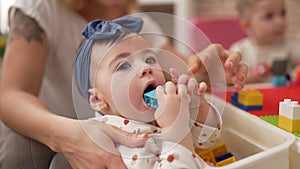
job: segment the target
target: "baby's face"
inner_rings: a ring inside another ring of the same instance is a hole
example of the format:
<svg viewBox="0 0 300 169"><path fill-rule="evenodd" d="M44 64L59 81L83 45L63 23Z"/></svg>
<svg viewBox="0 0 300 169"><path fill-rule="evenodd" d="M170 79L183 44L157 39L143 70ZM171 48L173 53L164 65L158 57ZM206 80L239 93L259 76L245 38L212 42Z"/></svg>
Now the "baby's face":
<svg viewBox="0 0 300 169"><path fill-rule="evenodd" d="M283 39L285 36L287 25L286 10L285 5L283 0L263 0L261 1L260 1L254 6L249 19L249 25L248 30L250 35L253 39L258 45L268 45L272 43Z"/></svg>
<svg viewBox="0 0 300 169"><path fill-rule="evenodd" d="M142 112L149 109L144 100L144 93L154 89L159 85L161 85L165 83L164 75L158 63L157 57L148 44L141 36L132 35L113 47L107 54L101 63L96 73L95 88L100 91L114 113L117 114L121 111L118 107L127 107L132 106L138 112Z"/></svg>

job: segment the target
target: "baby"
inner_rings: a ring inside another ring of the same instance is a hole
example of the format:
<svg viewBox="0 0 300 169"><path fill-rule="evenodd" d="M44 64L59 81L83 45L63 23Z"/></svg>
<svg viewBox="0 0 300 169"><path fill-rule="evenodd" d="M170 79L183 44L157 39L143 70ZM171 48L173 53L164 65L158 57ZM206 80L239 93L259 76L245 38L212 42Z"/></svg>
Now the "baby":
<svg viewBox="0 0 300 169"><path fill-rule="evenodd" d="M222 124L219 112L210 104L205 100L204 95L207 86L203 83L197 84L196 80L190 76L185 74L178 76L175 70L171 71L174 76L174 82L166 81L164 74L158 62L158 56L155 49L151 48L145 39L142 34L138 34L142 27L143 23L142 19L126 16L110 22L102 20L96 20L89 23L83 32L86 39L80 48L76 58L74 68L77 87L82 95L89 101L90 105L96 112L97 119L107 124L121 129L127 132L136 133L146 133L148 137L144 147L129 148L123 145L116 145L127 168L131 169L146 168L144 169L161 168L182 168L197 169L202 168L203 162L195 153L194 148L207 148L213 145L219 137ZM149 106L145 103L144 94L156 88L156 93L158 104L158 108L156 109ZM208 115L215 117L208 119L213 120L207 123L216 125L210 126L204 124ZM161 86L165 84L165 89Z"/></svg>
<svg viewBox="0 0 300 169"><path fill-rule="evenodd" d="M294 66L300 58L300 54L299 40L291 39L286 37L287 23L287 13L284 0L239 0L237 6L241 24L248 35L248 37L233 44L230 48L230 50L239 51L243 56L243 62L248 65L249 69L247 78L247 82L268 82L272 80L273 75L290 75Z"/></svg>

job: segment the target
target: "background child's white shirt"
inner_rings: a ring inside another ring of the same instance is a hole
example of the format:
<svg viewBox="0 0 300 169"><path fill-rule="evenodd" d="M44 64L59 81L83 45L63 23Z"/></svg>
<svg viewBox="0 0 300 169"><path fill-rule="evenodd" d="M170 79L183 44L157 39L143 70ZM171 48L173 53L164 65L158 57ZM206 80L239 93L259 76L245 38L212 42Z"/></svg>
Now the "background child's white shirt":
<svg viewBox="0 0 300 169"><path fill-rule="evenodd" d="M145 147L137 148L130 148L122 145L118 145L117 147L121 155L124 162L129 169L137 169L142 168L146 169L161 168L170 168L174 169L179 168L197 168L201 168L203 161L199 159L199 157L184 147L177 143L169 142L168 141L160 143L159 135L160 131L160 128L149 124L127 119L119 116L107 115L102 116L97 111L95 114L97 119L106 123L117 127L125 131L133 133L148 133L151 140L148 139ZM200 148L205 147L207 148L211 146L216 142L220 135L221 128L219 126L218 128L208 127L211 131L207 133L214 133L209 137L201 132L205 125L196 122L192 122L192 133L194 141L195 146ZM196 141L197 139L201 140L206 140L206 143ZM151 144L151 141L159 144L155 145ZM160 155L158 156L157 150L159 148ZM141 158L141 156L146 157L148 158Z"/></svg>
<svg viewBox="0 0 300 169"><path fill-rule="evenodd" d="M274 44L269 46L261 47L254 46L251 42L249 38L245 38L236 42L231 46L229 50L236 51L240 52L242 54L243 58L242 62L248 65L249 68L253 67L259 65L257 64L265 63L269 64L271 66L274 60L283 60L287 59L289 60L288 64L287 73L291 73L292 68L300 59L300 51L299 44L300 46L300 41L288 39L285 40Z"/></svg>
<svg viewBox="0 0 300 169"><path fill-rule="evenodd" d="M60 0L16 0L12 9L19 9L28 16L36 20L38 25L43 29L47 36L47 40L49 45L48 50L47 62L39 96L40 98L47 106L53 112L60 115L68 117L77 118L74 108L72 96L72 83L74 59L78 49L83 39L81 33L82 31L88 23L85 19L78 14L65 7ZM141 32L152 32L163 33L160 27L153 19L146 15L140 14L144 21L144 25ZM168 42L168 39L161 37L157 37L149 41L153 47L161 47ZM13 16L15 10L12 10L11 16Z"/></svg>

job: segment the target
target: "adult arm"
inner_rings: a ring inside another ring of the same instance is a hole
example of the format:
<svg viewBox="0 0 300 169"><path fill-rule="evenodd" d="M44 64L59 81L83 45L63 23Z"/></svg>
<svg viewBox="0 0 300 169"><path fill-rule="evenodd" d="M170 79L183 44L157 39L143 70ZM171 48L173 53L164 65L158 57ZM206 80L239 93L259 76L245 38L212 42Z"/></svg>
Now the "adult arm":
<svg viewBox="0 0 300 169"><path fill-rule="evenodd" d="M127 139L120 134L116 134L109 126L93 120L80 121L59 116L51 112L43 102L37 98L40 89L46 64L48 46L46 34L33 19L23 14L18 9L10 21L10 36L3 62L2 75L0 90L0 116L2 121L10 128L19 133L43 143L54 151L62 153L66 156L71 164L73 168L125 168L119 156L105 151L96 144L108 143L106 145L111 146L111 151L115 152L113 141L132 146L142 144L140 139L131 141L128 137L132 137L136 138L136 135L130 135L129 133ZM94 141L88 135L94 137Z"/></svg>

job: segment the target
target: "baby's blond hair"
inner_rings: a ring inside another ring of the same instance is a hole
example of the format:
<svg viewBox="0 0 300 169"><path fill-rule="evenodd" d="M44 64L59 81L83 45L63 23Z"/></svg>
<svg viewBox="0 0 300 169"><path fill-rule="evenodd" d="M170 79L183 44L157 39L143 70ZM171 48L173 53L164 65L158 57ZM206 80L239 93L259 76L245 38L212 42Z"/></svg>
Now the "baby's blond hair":
<svg viewBox="0 0 300 169"><path fill-rule="evenodd" d="M249 18L254 7L258 2L263 1L261 0L237 0L236 8L240 18L246 19Z"/></svg>

